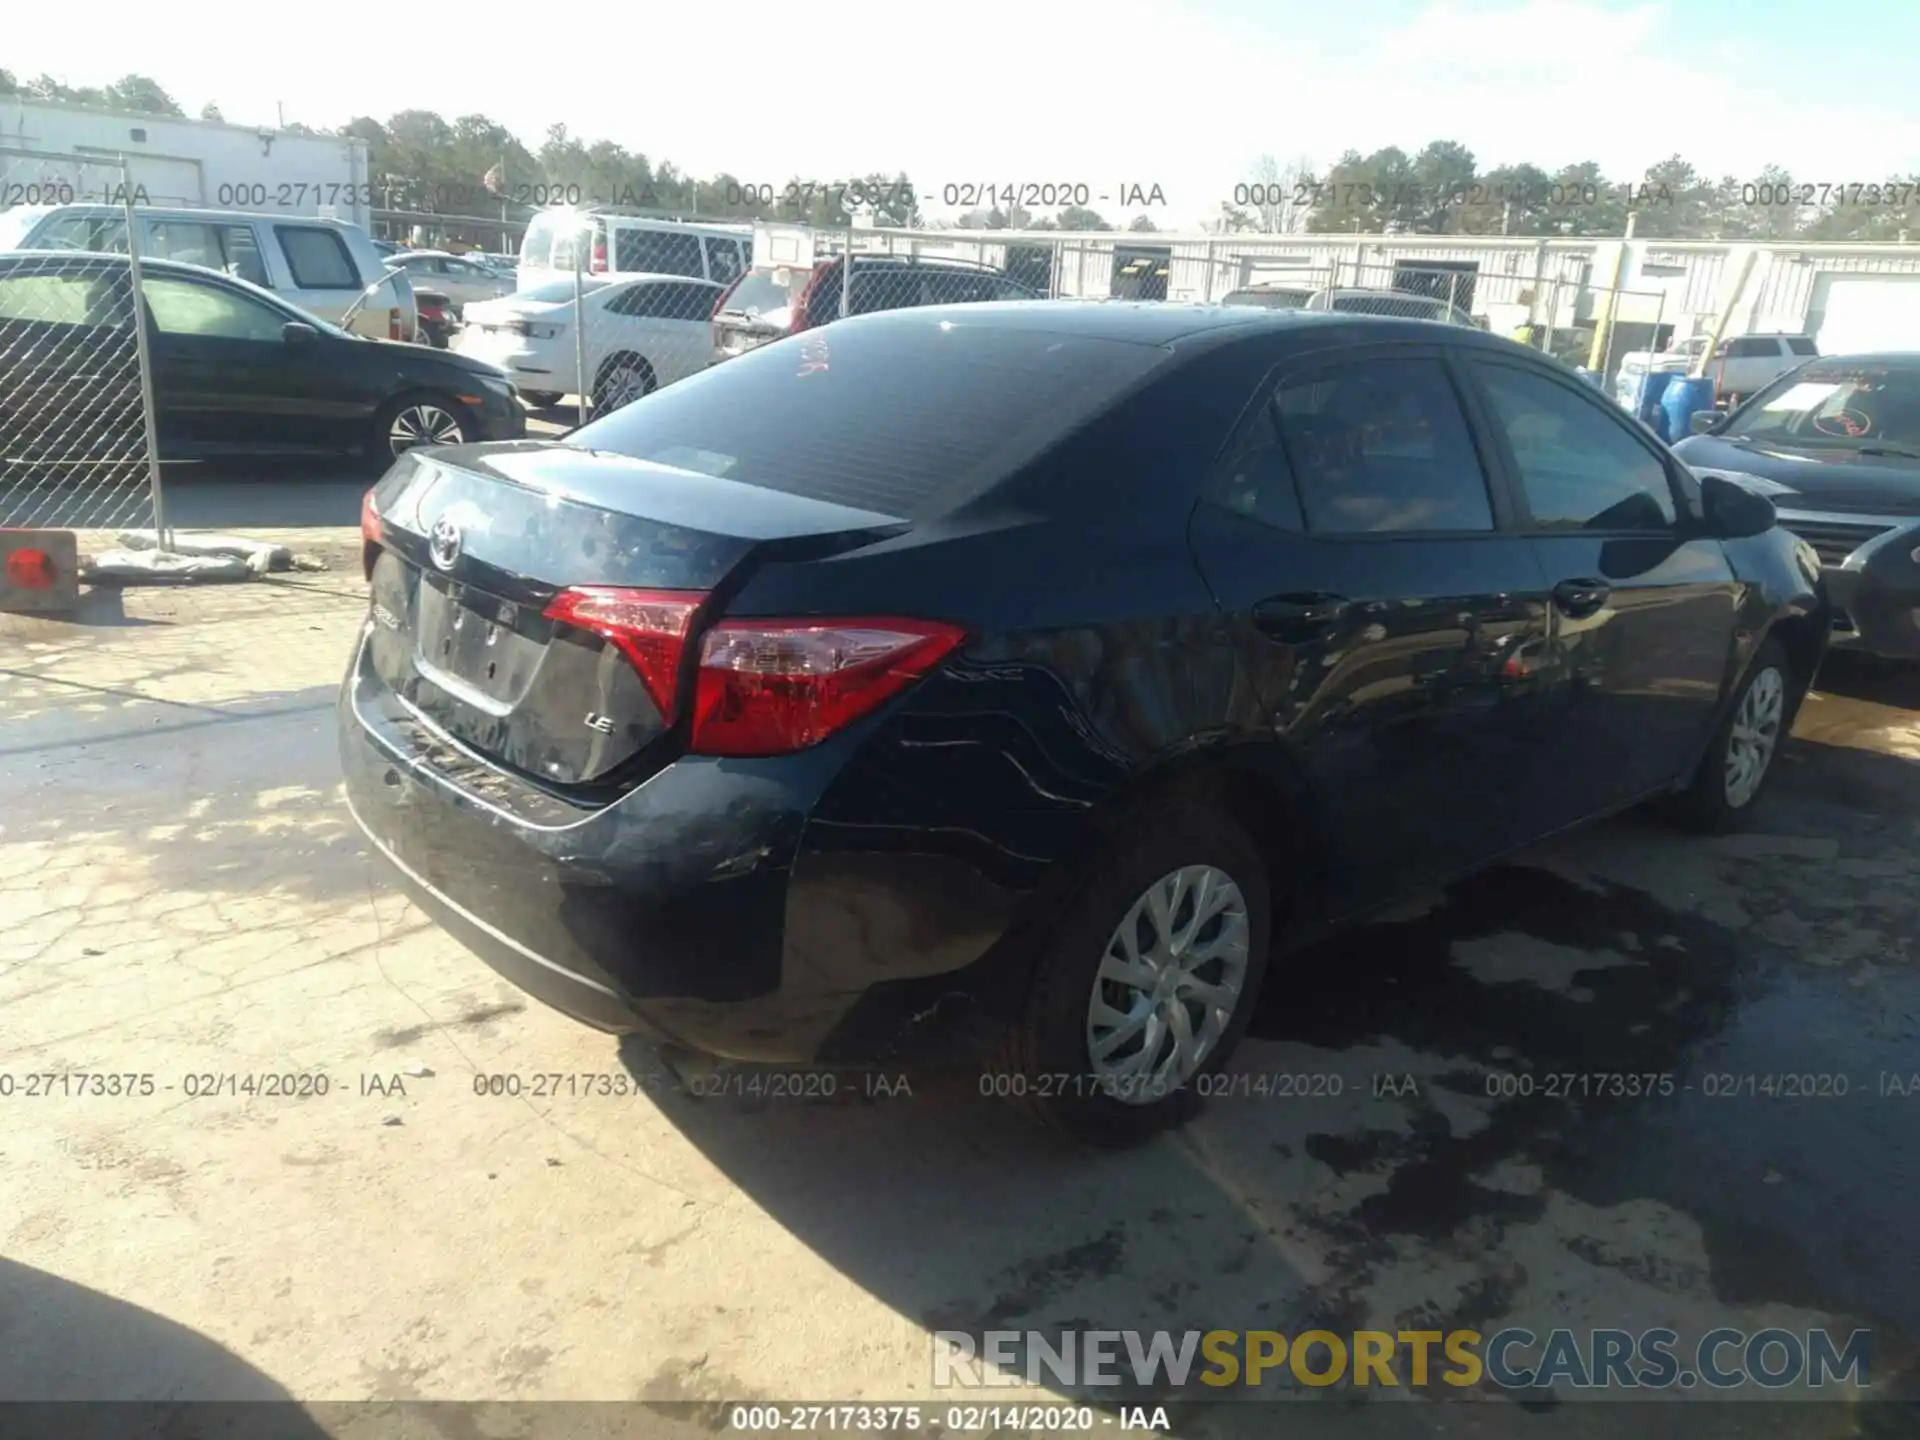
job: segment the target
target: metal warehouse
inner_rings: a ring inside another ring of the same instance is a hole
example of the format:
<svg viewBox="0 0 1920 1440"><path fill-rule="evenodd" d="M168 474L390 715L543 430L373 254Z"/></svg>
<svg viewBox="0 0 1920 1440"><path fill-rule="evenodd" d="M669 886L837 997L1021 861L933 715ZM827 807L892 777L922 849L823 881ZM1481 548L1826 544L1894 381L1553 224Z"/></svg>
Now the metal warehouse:
<svg viewBox="0 0 1920 1440"><path fill-rule="evenodd" d="M368 226L371 206L369 152L365 140L43 102L15 94L0 100L0 179L7 186L0 205L60 203L101 199L103 164L125 154L137 200L157 206L230 209L312 216L326 215ZM44 157L72 154L71 163Z"/></svg>

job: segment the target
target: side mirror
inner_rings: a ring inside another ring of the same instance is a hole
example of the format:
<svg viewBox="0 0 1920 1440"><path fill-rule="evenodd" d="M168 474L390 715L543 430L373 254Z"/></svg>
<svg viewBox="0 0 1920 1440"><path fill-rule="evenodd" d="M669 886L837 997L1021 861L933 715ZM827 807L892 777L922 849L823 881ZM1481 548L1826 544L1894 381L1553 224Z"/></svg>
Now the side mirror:
<svg viewBox="0 0 1920 1440"><path fill-rule="evenodd" d="M318 331L313 327L301 322L288 322L283 325L281 332L283 341L290 345L303 345L313 343L318 337Z"/></svg>
<svg viewBox="0 0 1920 1440"><path fill-rule="evenodd" d="M1724 426L1727 416L1715 410L1700 410L1693 412L1690 418L1690 429L1692 434L1709 434L1716 433Z"/></svg>
<svg viewBox="0 0 1920 1440"><path fill-rule="evenodd" d="M1761 535L1773 528L1777 521L1776 508L1772 500L1722 475L1708 473L1701 478L1701 490L1707 534L1719 539L1740 539Z"/></svg>

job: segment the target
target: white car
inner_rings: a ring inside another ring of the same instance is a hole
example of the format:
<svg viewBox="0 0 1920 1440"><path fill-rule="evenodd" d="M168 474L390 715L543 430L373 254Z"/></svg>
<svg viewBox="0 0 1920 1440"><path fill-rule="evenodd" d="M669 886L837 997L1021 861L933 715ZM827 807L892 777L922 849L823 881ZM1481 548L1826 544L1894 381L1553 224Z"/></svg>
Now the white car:
<svg viewBox="0 0 1920 1440"><path fill-rule="evenodd" d="M711 316L726 287L712 282L670 275L646 275L614 281L581 279L586 363L594 411L610 410L705 368L712 356ZM583 393L579 375L574 280L570 276L501 298L467 306L464 328L451 346L456 352L505 367L517 389L531 405L555 404L563 395Z"/></svg>
<svg viewBox="0 0 1920 1440"><path fill-rule="evenodd" d="M491 267L443 251L403 251L389 258L388 264L402 268L415 286L446 296L460 312L469 304L493 299L513 293L514 281L495 272Z"/></svg>

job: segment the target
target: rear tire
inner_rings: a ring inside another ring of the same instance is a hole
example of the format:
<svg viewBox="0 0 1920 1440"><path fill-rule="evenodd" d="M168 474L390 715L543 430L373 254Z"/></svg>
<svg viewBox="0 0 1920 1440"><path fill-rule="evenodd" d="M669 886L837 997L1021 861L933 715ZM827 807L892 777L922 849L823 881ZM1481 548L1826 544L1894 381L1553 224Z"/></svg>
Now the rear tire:
<svg viewBox="0 0 1920 1440"><path fill-rule="evenodd" d="M615 411L652 392L656 387L656 377L650 364L643 358L631 355L619 355L611 358L602 364L593 386L592 407L595 416Z"/></svg>
<svg viewBox="0 0 1920 1440"><path fill-rule="evenodd" d="M1039 1123L1085 1143L1112 1148L1131 1146L1184 1123L1202 1108L1207 1082L1228 1061L1243 1035L1265 972L1272 920L1266 861L1248 835L1205 797L1183 797L1132 822L1093 864L1045 938L1023 1014L989 1063L983 1088L1010 1099Z"/></svg>
<svg viewBox="0 0 1920 1440"><path fill-rule="evenodd" d="M1755 812L1795 716L1805 683L1796 673L1785 649L1776 638L1764 642L1741 682L1727 716L1716 732L1691 782L1667 806L1669 818L1682 828L1702 834L1724 834L1743 827Z"/></svg>

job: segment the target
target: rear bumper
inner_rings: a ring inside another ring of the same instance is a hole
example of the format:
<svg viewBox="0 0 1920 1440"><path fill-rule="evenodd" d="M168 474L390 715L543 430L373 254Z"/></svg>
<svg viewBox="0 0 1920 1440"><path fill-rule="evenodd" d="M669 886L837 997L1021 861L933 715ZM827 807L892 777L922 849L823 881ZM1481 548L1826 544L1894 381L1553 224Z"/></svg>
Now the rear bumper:
<svg viewBox="0 0 1920 1440"><path fill-rule="evenodd" d="M595 1028L671 1041L721 1057L765 1063L860 1064L909 1053L926 1058L973 1052L1009 1003L1010 947L998 947L1015 899L941 857L849 852L839 822L823 827L810 818L859 746L858 730L800 755L765 761L678 759L608 806L576 810L456 751L405 710L362 663L358 645L336 711L346 795L353 816L408 897L489 966L531 996Z"/></svg>

